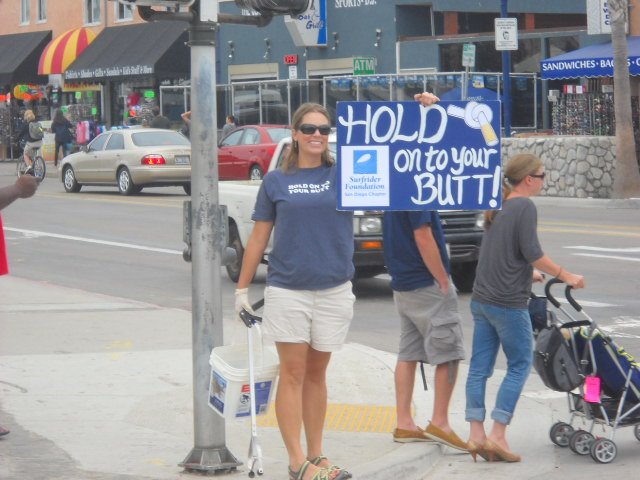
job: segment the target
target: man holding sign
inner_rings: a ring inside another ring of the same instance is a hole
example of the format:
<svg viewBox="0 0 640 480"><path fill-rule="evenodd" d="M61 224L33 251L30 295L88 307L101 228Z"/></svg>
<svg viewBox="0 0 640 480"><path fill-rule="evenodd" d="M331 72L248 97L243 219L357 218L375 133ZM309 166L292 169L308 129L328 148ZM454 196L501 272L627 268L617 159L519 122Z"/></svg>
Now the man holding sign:
<svg viewBox="0 0 640 480"><path fill-rule="evenodd" d="M397 427L392 434L396 442L435 441L459 450L467 451L467 444L452 431L448 421L448 408L457 376L459 360L464 359L463 339L455 289L449 277L449 260L438 211L386 211L384 217L384 252L397 310L401 318L401 333L399 353L395 372ZM431 421L424 431L412 419L411 410L416 367L418 361L436 365L434 403ZM416 99L427 106L438 100L435 96L428 94L416 95Z"/></svg>

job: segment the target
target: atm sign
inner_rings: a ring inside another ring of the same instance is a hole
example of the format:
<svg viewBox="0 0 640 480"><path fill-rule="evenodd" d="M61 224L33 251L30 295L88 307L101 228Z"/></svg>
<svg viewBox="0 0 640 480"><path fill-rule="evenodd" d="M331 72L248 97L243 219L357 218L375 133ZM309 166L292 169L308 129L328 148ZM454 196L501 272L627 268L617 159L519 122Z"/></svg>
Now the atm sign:
<svg viewBox="0 0 640 480"><path fill-rule="evenodd" d="M296 54L291 54L289 55L285 55L284 58L284 64L287 65L297 65L298 63L298 55Z"/></svg>

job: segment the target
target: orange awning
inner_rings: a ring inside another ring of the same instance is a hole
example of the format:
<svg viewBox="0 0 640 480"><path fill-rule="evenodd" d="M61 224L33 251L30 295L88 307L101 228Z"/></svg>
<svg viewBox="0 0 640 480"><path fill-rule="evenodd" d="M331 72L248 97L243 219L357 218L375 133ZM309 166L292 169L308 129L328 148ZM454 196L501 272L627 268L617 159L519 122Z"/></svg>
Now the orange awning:
<svg viewBox="0 0 640 480"><path fill-rule="evenodd" d="M38 75L58 74L62 74L66 69L96 37L92 31L84 27L70 30L53 39L45 48L40 58L38 70Z"/></svg>

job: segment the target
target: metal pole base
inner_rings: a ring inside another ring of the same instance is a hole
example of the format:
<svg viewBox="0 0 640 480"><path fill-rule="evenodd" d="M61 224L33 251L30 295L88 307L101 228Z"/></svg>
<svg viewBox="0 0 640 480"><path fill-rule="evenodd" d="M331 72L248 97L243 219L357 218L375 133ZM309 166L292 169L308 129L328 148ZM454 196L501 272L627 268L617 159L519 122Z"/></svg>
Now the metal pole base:
<svg viewBox="0 0 640 480"><path fill-rule="evenodd" d="M224 471L225 474L236 470L238 466L242 465L226 447L212 448L200 448L194 447L182 463L178 464L187 471L208 472L217 472Z"/></svg>

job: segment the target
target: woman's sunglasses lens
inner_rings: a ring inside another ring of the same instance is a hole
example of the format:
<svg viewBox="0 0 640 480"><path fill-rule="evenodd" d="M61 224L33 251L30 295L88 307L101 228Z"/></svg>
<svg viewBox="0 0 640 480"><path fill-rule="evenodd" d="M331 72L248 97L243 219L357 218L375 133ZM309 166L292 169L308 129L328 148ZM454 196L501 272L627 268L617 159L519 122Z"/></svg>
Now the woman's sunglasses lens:
<svg viewBox="0 0 640 480"><path fill-rule="evenodd" d="M302 124L299 129L303 134L309 135L313 134L317 129L321 135L328 135L332 128L328 125L321 125L319 126L311 124Z"/></svg>

